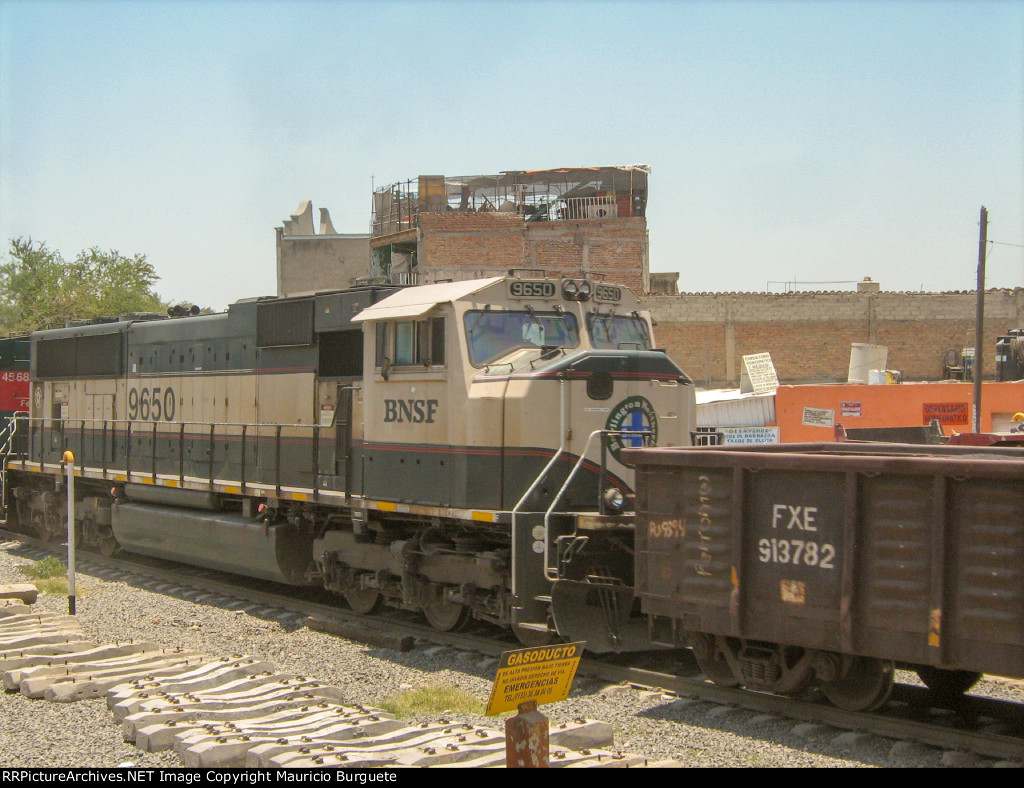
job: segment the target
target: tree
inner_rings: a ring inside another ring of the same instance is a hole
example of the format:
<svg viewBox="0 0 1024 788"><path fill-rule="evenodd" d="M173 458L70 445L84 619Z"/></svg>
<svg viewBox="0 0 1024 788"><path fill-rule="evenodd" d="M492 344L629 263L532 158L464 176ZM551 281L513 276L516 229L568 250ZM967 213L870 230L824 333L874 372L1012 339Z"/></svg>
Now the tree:
<svg viewBox="0 0 1024 788"><path fill-rule="evenodd" d="M72 262L65 261L59 252L47 248L46 244L18 238L10 242L10 260L0 265L0 327L9 332L25 332L51 325L63 325L72 320L113 316L133 312L162 311L167 307L151 288L159 278L144 255L123 256L117 251L103 251L96 247L80 252Z"/></svg>

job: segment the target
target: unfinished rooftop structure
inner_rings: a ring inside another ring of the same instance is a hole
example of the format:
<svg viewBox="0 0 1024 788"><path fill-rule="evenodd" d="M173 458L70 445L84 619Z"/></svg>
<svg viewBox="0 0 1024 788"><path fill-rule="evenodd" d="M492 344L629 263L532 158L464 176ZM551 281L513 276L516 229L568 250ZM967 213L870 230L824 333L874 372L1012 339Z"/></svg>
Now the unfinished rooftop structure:
<svg viewBox="0 0 1024 788"><path fill-rule="evenodd" d="M504 172L496 175L465 176L421 175L415 180L394 183L374 190L370 243L371 275L388 282L421 284L505 274L511 268L537 269L553 276L585 276L621 283L640 293L649 292L650 284L646 217L648 165L635 165Z"/></svg>
<svg viewBox="0 0 1024 788"><path fill-rule="evenodd" d="M367 234L342 234L335 230L327 208L320 208L319 233L314 226L312 201L303 200L289 219L276 229L277 296L290 296L319 290L349 287L368 276L369 238Z"/></svg>

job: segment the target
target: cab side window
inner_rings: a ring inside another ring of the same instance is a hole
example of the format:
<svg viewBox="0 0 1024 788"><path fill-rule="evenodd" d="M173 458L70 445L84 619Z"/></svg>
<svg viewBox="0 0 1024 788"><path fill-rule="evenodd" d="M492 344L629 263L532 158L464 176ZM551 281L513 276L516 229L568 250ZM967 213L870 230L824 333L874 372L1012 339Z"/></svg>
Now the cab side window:
<svg viewBox="0 0 1024 788"><path fill-rule="evenodd" d="M386 358L391 366L400 367L421 366L428 367L445 365L445 318L437 317L423 320L409 321L396 321L389 324L381 323L377 324L376 345L376 366L381 368ZM390 339L388 335L388 325L390 325Z"/></svg>

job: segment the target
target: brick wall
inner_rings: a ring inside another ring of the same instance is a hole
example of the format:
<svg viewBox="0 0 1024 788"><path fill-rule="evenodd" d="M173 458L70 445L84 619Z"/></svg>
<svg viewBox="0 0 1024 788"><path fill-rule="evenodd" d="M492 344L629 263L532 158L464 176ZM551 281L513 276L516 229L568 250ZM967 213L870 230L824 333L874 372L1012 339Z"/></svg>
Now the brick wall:
<svg viewBox="0 0 1024 788"><path fill-rule="evenodd" d="M943 357L947 350L974 346L975 292L937 293L835 292L774 294L752 293L649 295L646 300L656 322L656 340L701 386L738 386L742 355L770 352L780 381L788 383L846 382L852 343L879 344L888 347L887 369L899 370L907 380L940 380L943 376ZM995 375L995 339L1013 328L1024 327L1024 287L1011 290L986 291L983 354L983 373L987 378Z"/></svg>
<svg viewBox="0 0 1024 788"><path fill-rule="evenodd" d="M649 290L647 225L645 219L638 217L619 219L544 222L528 223L516 214L496 212L482 213L447 212L443 213L420 213L419 218L418 267L421 283L427 283L444 279L462 279L505 274L510 268L540 268L555 276L591 276L626 285L640 294Z"/></svg>
<svg viewBox="0 0 1024 788"><path fill-rule="evenodd" d="M505 274L511 268L545 268L552 276L600 275L643 295L657 323L655 339L701 386L738 386L742 355L770 352L781 383L846 382L852 343L882 344L888 348L887 368L901 371L906 380L941 380L945 352L974 346L975 293L835 292L769 294L763 293L673 293L676 275L654 274L656 293L651 293L646 219L634 218L526 223L516 213L420 213L418 234L420 281L460 280ZM347 287L354 277L369 275L368 239L282 238L278 231L278 276L280 293ZM1013 328L1024 327L1024 288L986 291L983 375L995 376L995 339Z"/></svg>

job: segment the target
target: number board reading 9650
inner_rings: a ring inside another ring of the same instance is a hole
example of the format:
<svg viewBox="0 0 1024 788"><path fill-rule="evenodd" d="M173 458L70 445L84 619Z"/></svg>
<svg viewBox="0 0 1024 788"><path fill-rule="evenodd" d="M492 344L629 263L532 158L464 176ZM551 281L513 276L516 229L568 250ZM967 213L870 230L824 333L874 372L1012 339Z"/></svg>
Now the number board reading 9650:
<svg viewBox="0 0 1024 788"><path fill-rule="evenodd" d="M520 280L516 279L509 282L509 293L511 298L522 298L551 299L556 298L558 290L555 282L548 280Z"/></svg>
<svg viewBox="0 0 1024 788"><path fill-rule="evenodd" d="M622 288L616 286L598 283L595 287L594 296L595 301L610 302L622 302Z"/></svg>

